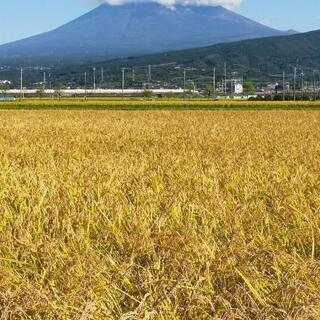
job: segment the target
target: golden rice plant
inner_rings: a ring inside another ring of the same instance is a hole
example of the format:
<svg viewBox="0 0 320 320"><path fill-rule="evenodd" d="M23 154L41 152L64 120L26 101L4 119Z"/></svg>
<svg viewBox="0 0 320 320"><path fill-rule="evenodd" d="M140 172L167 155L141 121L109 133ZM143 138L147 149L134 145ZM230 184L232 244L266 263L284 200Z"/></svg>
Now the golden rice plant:
<svg viewBox="0 0 320 320"><path fill-rule="evenodd" d="M0 102L0 109L46 109L50 108L69 109L170 109L243 109L320 109L320 101L300 101L296 102L292 101L248 101L226 100L216 101L205 99L192 99L188 100L176 99L155 99L151 101L143 98L126 97L128 98L111 97L91 98L87 100L83 98L65 98L60 100L52 99L27 99L19 101L19 100L11 102Z"/></svg>
<svg viewBox="0 0 320 320"><path fill-rule="evenodd" d="M0 319L224 319L320 319L320 214L320 111L136 111L20 111L0 111Z"/></svg>

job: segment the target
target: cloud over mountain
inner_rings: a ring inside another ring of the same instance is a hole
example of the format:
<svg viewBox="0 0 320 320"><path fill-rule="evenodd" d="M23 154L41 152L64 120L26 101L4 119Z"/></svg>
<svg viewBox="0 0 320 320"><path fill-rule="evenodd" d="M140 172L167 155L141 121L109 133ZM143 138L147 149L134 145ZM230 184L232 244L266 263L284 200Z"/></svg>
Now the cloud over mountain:
<svg viewBox="0 0 320 320"><path fill-rule="evenodd" d="M242 2L242 0L150 0L149 2L156 2L166 6L173 7L176 5L190 5L209 6L213 6L220 5L230 9L233 9L239 7ZM128 3L145 2L147 2L146 0L99 0L95 2L101 3L105 2L112 5L120 5Z"/></svg>

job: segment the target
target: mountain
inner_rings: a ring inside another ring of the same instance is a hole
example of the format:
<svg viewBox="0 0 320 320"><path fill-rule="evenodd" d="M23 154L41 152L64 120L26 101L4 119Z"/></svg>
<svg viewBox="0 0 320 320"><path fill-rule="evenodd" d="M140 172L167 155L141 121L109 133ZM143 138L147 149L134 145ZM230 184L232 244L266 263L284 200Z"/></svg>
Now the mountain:
<svg viewBox="0 0 320 320"><path fill-rule="evenodd" d="M217 67L217 73L222 75L224 62L226 62L228 67L228 71L238 72L242 76L261 79L273 79L277 75L282 75L283 70L292 75L294 67L298 67L300 73L303 68L306 77L310 79L314 69L319 71L320 61L320 30L311 32L302 33L286 36L281 36L247 40L230 43L224 43L211 46L191 49L174 51L163 53L118 59L103 62L105 63L96 64L97 69L102 66L112 74L118 75L119 71L122 67L133 68L146 68L150 63L153 67L158 79L168 79L176 77L181 73L181 69L187 67L194 78L200 79L206 75L211 77L213 67ZM82 67L82 70L90 70L91 66L87 65Z"/></svg>
<svg viewBox="0 0 320 320"><path fill-rule="evenodd" d="M205 46L217 43L287 34L281 31L270 28L239 15L220 6L188 6L178 5L173 8L166 7L156 3L132 3L119 6L104 4L84 15L52 31L0 46L0 58L34 58L53 57L64 59L75 57L88 58L105 58L136 55Z"/></svg>
<svg viewBox="0 0 320 320"><path fill-rule="evenodd" d="M84 85L84 73L87 72L89 87L93 78L92 69L95 65L97 72L97 83L108 88L121 87L122 75L121 69L125 67L125 86L141 88L143 84L148 82L148 68L151 64L152 83L160 86L167 85L183 86L183 69L186 68L187 79L194 81L199 85L203 85L212 83L213 68L216 67L217 82L222 80L224 72L224 62L227 66L228 78L234 72L236 76L242 77L246 80L261 83L265 81L282 82L282 72L285 71L287 78L292 80L294 67L298 68L297 76L299 80L302 70L306 81L312 81L316 69L316 81L320 83L320 30L309 32L286 36L281 36L247 40L230 43L217 44L212 46L154 54L108 60L93 64L92 63L63 65L56 66L49 69L52 74L51 83L61 82L68 86L76 87ZM41 81L42 72L29 72L28 81L30 85L35 82ZM19 70L14 70L14 75L10 79L19 86ZM104 83L101 83L100 68L104 68ZM133 68L135 73L135 80L133 81Z"/></svg>

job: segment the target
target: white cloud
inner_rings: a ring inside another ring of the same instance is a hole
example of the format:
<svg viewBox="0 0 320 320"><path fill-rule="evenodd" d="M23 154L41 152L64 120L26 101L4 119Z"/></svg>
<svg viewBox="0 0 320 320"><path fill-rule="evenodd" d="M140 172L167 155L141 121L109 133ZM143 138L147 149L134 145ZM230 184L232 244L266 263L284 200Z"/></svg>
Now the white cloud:
<svg viewBox="0 0 320 320"><path fill-rule="evenodd" d="M230 9L234 9L238 7L239 7L243 0L148 0L150 1L159 3L164 5L167 6L173 7L178 4L187 5L200 5L198 6L205 5L213 6L220 5ZM146 2L146 0L105 0L99 2L106 2L110 4L111 5L119 5L127 3L138 2Z"/></svg>

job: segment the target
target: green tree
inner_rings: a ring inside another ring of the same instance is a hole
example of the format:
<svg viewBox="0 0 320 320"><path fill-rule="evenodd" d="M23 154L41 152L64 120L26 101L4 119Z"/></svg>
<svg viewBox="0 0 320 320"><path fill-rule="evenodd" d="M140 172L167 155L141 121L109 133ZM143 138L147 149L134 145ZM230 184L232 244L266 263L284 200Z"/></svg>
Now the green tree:
<svg viewBox="0 0 320 320"><path fill-rule="evenodd" d="M243 86L244 90L246 94L253 94L255 93L255 89L253 83L251 82L245 82Z"/></svg>
<svg viewBox="0 0 320 320"><path fill-rule="evenodd" d="M61 83L58 83L54 84L53 88L54 88L56 96L60 99L62 94L62 90L66 87Z"/></svg>
<svg viewBox="0 0 320 320"><path fill-rule="evenodd" d="M10 85L7 83L1 83L0 86L0 90L3 95L6 95L7 91L10 89Z"/></svg>
<svg viewBox="0 0 320 320"><path fill-rule="evenodd" d="M171 99L177 98L178 95L176 93L172 92L167 92L164 96L166 97L164 98Z"/></svg>
<svg viewBox="0 0 320 320"><path fill-rule="evenodd" d="M186 82L185 88L188 93L192 93L194 90L194 84L190 82L188 82L187 84Z"/></svg>
<svg viewBox="0 0 320 320"><path fill-rule="evenodd" d="M150 98L154 97L154 94L152 90L144 89L142 93L142 96L145 98Z"/></svg>
<svg viewBox="0 0 320 320"><path fill-rule="evenodd" d="M214 89L212 85L207 85L205 89L205 95L209 98L214 95Z"/></svg>
<svg viewBox="0 0 320 320"><path fill-rule="evenodd" d="M42 99L45 93L44 87L41 85L40 84L37 88L36 94L41 98L39 99Z"/></svg>

